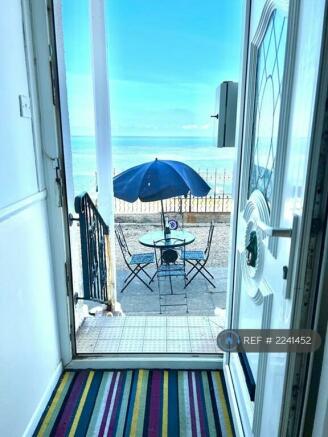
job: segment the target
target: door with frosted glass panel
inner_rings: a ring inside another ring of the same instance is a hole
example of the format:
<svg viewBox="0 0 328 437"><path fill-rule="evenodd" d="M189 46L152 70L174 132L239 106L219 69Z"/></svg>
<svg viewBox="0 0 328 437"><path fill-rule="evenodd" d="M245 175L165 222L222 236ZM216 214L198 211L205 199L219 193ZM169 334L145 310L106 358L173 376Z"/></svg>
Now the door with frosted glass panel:
<svg viewBox="0 0 328 437"><path fill-rule="evenodd" d="M281 218L284 206L283 188L287 177L285 173L285 157L287 152L288 126L292 85L290 78L292 73L290 55L293 49L292 40L296 38L296 31L293 27L296 11L288 1L269 1L258 0L249 2L250 8L249 37L247 49L247 71L244 84L245 88L244 121L241 149L241 166L236 229L234 283L231 328L238 329L254 329L287 328L290 322L291 307L290 290L293 265L293 246L296 238L297 216L291 218L286 230L281 228ZM260 435L261 419L263 412L264 386L269 380L272 385L272 429L278 429L280 409L282 403L284 375L286 360L285 354L270 355L270 367L267 354L251 353L231 353L228 358L230 372L244 428L248 435Z"/></svg>

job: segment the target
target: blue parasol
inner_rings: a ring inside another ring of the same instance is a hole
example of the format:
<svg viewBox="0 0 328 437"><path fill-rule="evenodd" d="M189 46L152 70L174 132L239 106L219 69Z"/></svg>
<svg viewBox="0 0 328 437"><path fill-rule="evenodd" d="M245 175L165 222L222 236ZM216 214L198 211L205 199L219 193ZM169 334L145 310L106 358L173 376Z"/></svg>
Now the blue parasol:
<svg viewBox="0 0 328 437"><path fill-rule="evenodd" d="M186 164L178 161L166 160L158 160L157 157L154 161L135 166L125 171L114 177L114 196L118 198L132 203L139 199L144 202L149 202L167 199L173 197L191 194L198 197L206 196L211 188L201 176L196 171ZM164 221L163 202L162 204L162 216Z"/></svg>

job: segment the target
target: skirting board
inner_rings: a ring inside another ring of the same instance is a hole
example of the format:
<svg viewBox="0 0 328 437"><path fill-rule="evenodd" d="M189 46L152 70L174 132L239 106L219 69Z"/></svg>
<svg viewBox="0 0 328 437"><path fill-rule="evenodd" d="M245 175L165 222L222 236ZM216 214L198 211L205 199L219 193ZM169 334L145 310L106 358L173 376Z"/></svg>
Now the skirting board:
<svg viewBox="0 0 328 437"><path fill-rule="evenodd" d="M26 429L22 437L31 437L33 434L46 407L60 377L63 371L63 367L62 362L60 362L54 372L38 405L30 420Z"/></svg>

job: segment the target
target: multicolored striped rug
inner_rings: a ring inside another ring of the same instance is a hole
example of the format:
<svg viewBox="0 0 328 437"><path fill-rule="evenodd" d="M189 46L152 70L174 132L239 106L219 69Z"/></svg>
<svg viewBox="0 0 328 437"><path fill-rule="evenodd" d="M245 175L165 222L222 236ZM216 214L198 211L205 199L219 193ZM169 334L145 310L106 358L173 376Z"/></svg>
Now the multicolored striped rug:
<svg viewBox="0 0 328 437"><path fill-rule="evenodd" d="M34 434L36 436L165 436L173 437L186 436L233 436L234 434L226 398L226 391L222 373L218 371L131 370L114 371L69 371L65 372L58 384Z"/></svg>

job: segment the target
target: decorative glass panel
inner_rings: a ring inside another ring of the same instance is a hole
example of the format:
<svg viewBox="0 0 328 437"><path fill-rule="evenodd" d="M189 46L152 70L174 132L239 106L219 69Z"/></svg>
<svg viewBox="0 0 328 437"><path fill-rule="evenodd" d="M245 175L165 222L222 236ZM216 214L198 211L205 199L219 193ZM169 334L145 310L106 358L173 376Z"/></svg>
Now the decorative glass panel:
<svg viewBox="0 0 328 437"><path fill-rule="evenodd" d="M281 14L277 11L274 11L269 22L266 32L258 51L255 98L253 134L249 186L249 196L256 189L260 190L263 194L267 202L270 210L272 198L274 178L274 173L278 131L281 97L286 41L286 30L287 26L286 17Z"/></svg>

